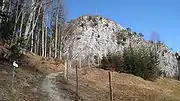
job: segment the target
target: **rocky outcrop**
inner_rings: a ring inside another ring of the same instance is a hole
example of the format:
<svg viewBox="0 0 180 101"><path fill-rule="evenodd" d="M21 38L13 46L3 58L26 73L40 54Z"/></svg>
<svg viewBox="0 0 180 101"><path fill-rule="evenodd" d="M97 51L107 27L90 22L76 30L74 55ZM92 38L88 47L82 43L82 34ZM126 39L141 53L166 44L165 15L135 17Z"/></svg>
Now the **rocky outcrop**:
<svg viewBox="0 0 180 101"><path fill-rule="evenodd" d="M74 24L73 29L76 29L71 33L68 34L66 39L67 39L64 44L65 44L64 51L64 56L69 57L67 58L72 59L79 60L80 57L83 61L85 59L87 60L91 60L92 63L94 59L94 57L98 57L101 58L103 54L107 54L108 52L112 52L121 50L122 48L122 46L117 44L116 35L112 33L114 33L118 31L124 29L119 25L112 21L99 16L84 16L80 17L76 20L72 21L73 22L70 24Z"/></svg>
<svg viewBox="0 0 180 101"><path fill-rule="evenodd" d="M166 76L177 77L179 75L179 71L178 62L174 52L173 52L169 49L167 49L169 48L164 46L166 45L162 45L160 48L159 56L160 60L160 65L159 66L161 70L165 72Z"/></svg>
<svg viewBox="0 0 180 101"><path fill-rule="evenodd" d="M103 55L105 55L109 52L115 52L119 51L123 53L124 46L125 47L127 47L131 43L134 48L137 48L143 46L154 46L158 44L158 52L160 59L160 63L159 68L166 73L167 76L171 76L172 77L178 75L178 62L175 55L167 46L162 43L154 43L151 41L144 40L143 37L139 36L135 33L126 30L120 25L111 20L104 18L100 16L82 16L74 20L72 20L69 25L73 30L69 33L66 36L64 43L63 54L64 58L67 58L73 60L84 60L84 64L96 64L94 60L99 60L101 59Z"/></svg>

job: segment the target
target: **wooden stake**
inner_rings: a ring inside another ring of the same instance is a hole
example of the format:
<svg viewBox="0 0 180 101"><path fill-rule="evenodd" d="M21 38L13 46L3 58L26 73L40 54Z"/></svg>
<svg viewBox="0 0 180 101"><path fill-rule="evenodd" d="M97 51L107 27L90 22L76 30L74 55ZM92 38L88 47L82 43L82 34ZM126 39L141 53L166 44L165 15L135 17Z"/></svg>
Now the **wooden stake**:
<svg viewBox="0 0 180 101"><path fill-rule="evenodd" d="M88 66L90 69L90 60L88 56Z"/></svg>
<svg viewBox="0 0 180 101"><path fill-rule="evenodd" d="M81 59L80 57L79 64L80 69L81 67Z"/></svg>
<svg viewBox="0 0 180 101"><path fill-rule="evenodd" d="M112 84L111 79L111 73L112 72L108 71L109 79L109 89L110 97L110 101L113 101L112 89L112 85L110 84Z"/></svg>
<svg viewBox="0 0 180 101"><path fill-rule="evenodd" d="M67 59L67 69L66 73L67 71L66 76L67 82L68 80L68 75L69 69L68 71L69 67L69 61Z"/></svg>
<svg viewBox="0 0 180 101"><path fill-rule="evenodd" d="M12 88L14 88L14 84L15 72L15 66L13 66L13 70L12 73L13 71L12 76Z"/></svg>
<svg viewBox="0 0 180 101"><path fill-rule="evenodd" d="M65 63L64 76L65 80L67 80L67 72L68 64L66 59Z"/></svg>
<svg viewBox="0 0 180 101"><path fill-rule="evenodd" d="M98 55L98 67L100 67L100 57Z"/></svg>
<svg viewBox="0 0 180 101"><path fill-rule="evenodd" d="M78 66L76 66L76 101L78 101L78 92L79 88L78 75Z"/></svg>

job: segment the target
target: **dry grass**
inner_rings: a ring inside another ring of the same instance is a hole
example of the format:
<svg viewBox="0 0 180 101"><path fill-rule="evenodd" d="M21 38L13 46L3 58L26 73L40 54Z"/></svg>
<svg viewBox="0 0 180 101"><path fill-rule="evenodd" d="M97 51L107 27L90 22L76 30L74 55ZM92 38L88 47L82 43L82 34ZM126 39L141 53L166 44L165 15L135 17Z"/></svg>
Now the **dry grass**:
<svg viewBox="0 0 180 101"><path fill-rule="evenodd" d="M29 53L25 55L24 55L21 60L23 60L22 63L23 61L23 65L28 65L32 67L30 68L36 68L36 70L37 70L44 73L58 72L63 70L63 67L62 69L64 62L60 60L55 60L51 58L44 58L33 53Z"/></svg>
<svg viewBox="0 0 180 101"><path fill-rule="evenodd" d="M25 67L30 69L21 68L21 67L16 70L16 76L15 74L14 85L12 89L12 66L8 63L2 63L1 61L0 70L1 68L0 73L0 101L21 101L19 100L29 101L33 99L33 101L38 101L38 99L35 93L34 91L33 93L33 88L37 87L36 86L36 84L43 74L42 74L38 72L34 72L35 70L28 68L30 67Z"/></svg>
<svg viewBox="0 0 180 101"><path fill-rule="evenodd" d="M41 97L47 97L46 95L42 95L38 88L41 82L43 76L48 73L54 72L58 72L63 70L63 61L43 58L31 53L23 56L21 60L20 67L17 71L14 84L14 89L11 88L12 72L12 65L9 63L0 61L0 101L41 101ZM112 73L113 79L112 78L113 92L114 101L180 101L180 82L172 79L164 78L160 78L154 82L145 80L139 77L128 74L114 72ZM108 75L107 71L100 69L93 68L91 69L83 69L79 70L79 96L85 101L109 101ZM74 96L75 88L75 77L74 72L70 72L72 73L68 76L69 80L69 83L63 82L57 83L61 89L65 89L69 91L68 93ZM73 69L69 71L74 71ZM58 80L59 82L62 78Z"/></svg>
<svg viewBox="0 0 180 101"><path fill-rule="evenodd" d="M55 61L51 59L46 59L31 53L27 53L29 54L23 56L20 60L21 60L19 64L20 66L16 71L15 79L14 80L14 85L13 89L11 86L12 76L12 64L7 62L1 61L0 62L0 101L41 101L41 97L43 97L47 95L42 95L42 93L39 89L39 85L41 85L41 81L46 74L52 72L56 71L57 72L61 70L60 65L61 67L62 63L61 61Z"/></svg>
<svg viewBox="0 0 180 101"><path fill-rule="evenodd" d="M147 81L139 77L134 76L129 74L113 72L112 74L113 96L114 96L113 101L180 101L180 82L175 80L164 78L159 78L158 80L151 82L153 81ZM80 97L85 101L109 101L109 97L108 78L108 72L104 70L98 69L92 68L94 69L81 69L80 72L79 77L80 75L80 82L79 80L80 86ZM71 75L71 81L76 79ZM74 87L71 88L75 88L75 82L71 82Z"/></svg>

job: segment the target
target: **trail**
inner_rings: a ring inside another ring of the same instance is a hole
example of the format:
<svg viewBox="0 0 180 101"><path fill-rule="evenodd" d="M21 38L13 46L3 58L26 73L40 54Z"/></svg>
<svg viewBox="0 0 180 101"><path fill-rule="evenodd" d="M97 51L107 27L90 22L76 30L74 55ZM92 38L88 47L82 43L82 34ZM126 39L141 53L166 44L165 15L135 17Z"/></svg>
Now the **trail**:
<svg viewBox="0 0 180 101"><path fill-rule="evenodd" d="M64 91L59 90L56 84L56 77L60 74L62 74L62 72L58 72L60 73L51 73L45 77L42 83L41 88L44 92L48 93L48 98L49 100L47 101L51 100L49 101L72 101L74 100L70 100L67 96L68 95L62 92Z"/></svg>

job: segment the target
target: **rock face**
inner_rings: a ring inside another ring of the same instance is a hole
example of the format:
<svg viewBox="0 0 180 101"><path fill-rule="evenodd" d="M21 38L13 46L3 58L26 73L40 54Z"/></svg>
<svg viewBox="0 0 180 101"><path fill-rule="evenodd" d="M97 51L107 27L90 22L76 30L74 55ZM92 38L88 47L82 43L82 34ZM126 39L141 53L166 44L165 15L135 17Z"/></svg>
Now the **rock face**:
<svg viewBox="0 0 180 101"><path fill-rule="evenodd" d="M164 46L166 45L161 45L159 54L160 56L159 55L160 61L160 66L159 64L160 69L164 71L167 77L168 76L173 77L177 77L179 73L179 68L177 59L175 55L176 54L171 51L172 50L167 49L169 48Z"/></svg>
<svg viewBox="0 0 180 101"><path fill-rule="evenodd" d="M68 37L64 44L65 44L64 51L64 56L66 56L70 59L75 59L79 60L80 56L83 60L85 59L94 60L94 57L98 57L101 58L103 54L107 54L108 52L112 52L117 51L122 49L122 46L117 44L116 35L114 34L113 33L119 30L120 30L124 29L119 25L112 21L111 21L99 16L83 16L79 18L76 20L71 22L74 24L75 30L71 33L69 33ZM91 62L93 62L92 60Z"/></svg>
<svg viewBox="0 0 180 101"><path fill-rule="evenodd" d="M133 33L129 31L127 31L120 25L111 20L104 18L100 16L81 16L75 20L71 21L69 25L72 29L72 31L66 35L64 43L63 54L64 58L67 58L71 60L83 60L83 64L87 65L94 64L98 64L94 62L96 61L94 60L99 60L101 59L103 55L105 55L109 52L115 52L119 51L123 53L123 51L124 47L128 47L131 42L131 45L135 48L143 46L152 46L156 45L152 42L144 40L143 37L139 36L135 33ZM174 53L165 45L159 42L158 47L158 51L160 58L160 63L159 68L165 72L167 76L174 77L172 76L177 76L179 71L178 66L178 62Z"/></svg>

